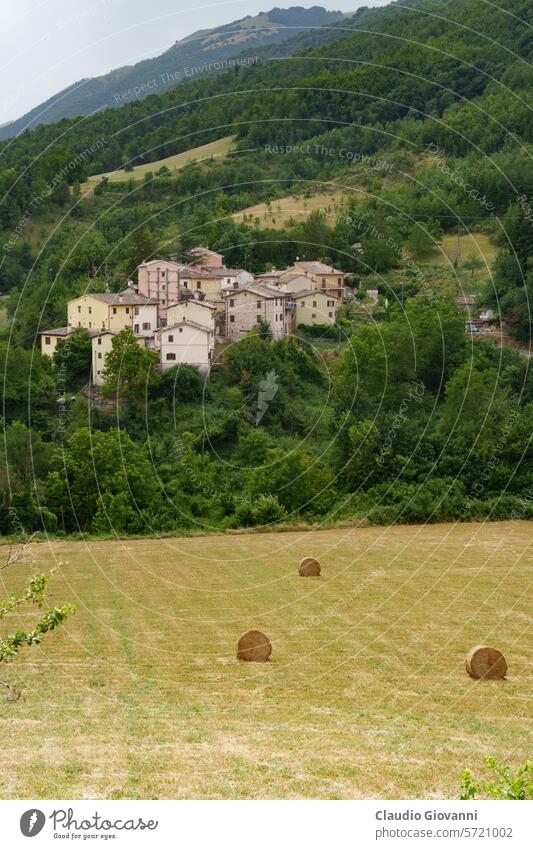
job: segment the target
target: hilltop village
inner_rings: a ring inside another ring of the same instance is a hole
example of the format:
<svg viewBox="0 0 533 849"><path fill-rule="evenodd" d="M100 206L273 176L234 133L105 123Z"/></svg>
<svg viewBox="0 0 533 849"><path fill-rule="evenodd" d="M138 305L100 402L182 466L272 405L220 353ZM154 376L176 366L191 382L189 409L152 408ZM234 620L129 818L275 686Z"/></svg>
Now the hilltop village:
<svg viewBox="0 0 533 849"><path fill-rule="evenodd" d="M336 311L345 299L345 273L319 261L299 261L283 271L273 270L256 276L243 269L225 267L223 255L204 247L192 249L188 264L173 260L155 259L144 262L137 268L137 282L129 281L127 287L119 292L88 292L68 302L68 325L40 332L42 354L53 356L58 344L81 328L87 331L92 341L91 381L96 386L103 384L106 357L112 348L114 337L123 330L130 330L140 346L158 352L161 371L180 364L193 365L204 375L208 375L215 344L227 341L237 341L254 327L269 325L274 340L289 336L299 325L331 325L335 323Z"/></svg>

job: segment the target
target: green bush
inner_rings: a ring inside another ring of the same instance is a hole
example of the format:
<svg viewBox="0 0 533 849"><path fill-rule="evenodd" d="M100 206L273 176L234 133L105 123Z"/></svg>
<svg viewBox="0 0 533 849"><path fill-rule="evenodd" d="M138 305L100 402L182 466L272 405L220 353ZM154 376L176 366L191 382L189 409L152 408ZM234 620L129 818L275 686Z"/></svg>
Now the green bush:
<svg viewBox="0 0 533 849"><path fill-rule="evenodd" d="M513 774L508 766L497 763L495 757L488 757L486 761L491 777L484 779L474 780L470 770L465 770L462 774L461 791L460 800L470 800L481 798L504 800L533 800L533 761L527 761Z"/></svg>

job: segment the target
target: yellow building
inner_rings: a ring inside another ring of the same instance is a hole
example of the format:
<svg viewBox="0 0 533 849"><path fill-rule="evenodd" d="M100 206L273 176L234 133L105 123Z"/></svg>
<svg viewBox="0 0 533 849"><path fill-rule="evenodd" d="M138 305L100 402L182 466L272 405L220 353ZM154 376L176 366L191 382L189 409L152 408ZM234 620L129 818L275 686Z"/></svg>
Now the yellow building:
<svg viewBox="0 0 533 849"><path fill-rule="evenodd" d="M41 354L52 357L57 347L58 343L69 336L73 331L73 329L69 327L62 327L44 331L40 333L41 341Z"/></svg>
<svg viewBox="0 0 533 849"><path fill-rule="evenodd" d="M139 324L139 314L146 313L143 317L143 324L150 323L152 335L156 331L158 320L158 304L156 300L139 295L130 290L117 293L88 293L68 302L68 324L70 328L75 329L79 327L95 331L105 329L119 332L125 329L132 329Z"/></svg>
<svg viewBox="0 0 533 849"><path fill-rule="evenodd" d="M336 309L339 305L339 301L327 293L317 290L308 290L289 294L290 300L294 307L294 321L296 328L299 325L331 325L335 323L335 317Z"/></svg>

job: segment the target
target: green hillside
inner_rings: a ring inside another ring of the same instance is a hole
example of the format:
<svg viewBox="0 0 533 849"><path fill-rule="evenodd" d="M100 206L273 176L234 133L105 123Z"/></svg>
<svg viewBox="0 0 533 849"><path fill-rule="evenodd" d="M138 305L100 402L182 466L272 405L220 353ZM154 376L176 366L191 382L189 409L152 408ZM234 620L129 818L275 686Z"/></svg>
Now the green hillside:
<svg viewBox="0 0 533 849"><path fill-rule="evenodd" d="M255 16L249 16L217 28L199 31L179 41L159 56L141 61L132 66L124 66L100 77L80 80L33 109L19 119L0 128L0 139L8 138L41 124L49 124L71 116L89 115L111 107L118 107L168 89L197 76L211 75L238 65L240 54L248 53L248 57L240 60L245 67L262 59L257 53L264 46L281 44L302 30L322 28L342 19L341 13L315 6L309 9L294 7L287 9L276 8Z"/></svg>
<svg viewBox="0 0 533 849"><path fill-rule="evenodd" d="M83 120L43 126L1 146L0 283L6 298L7 321L0 340L7 450L0 529L14 533L14 514L29 528L65 533L164 533L199 527L222 529L274 523L410 522L531 516L533 383L529 358L468 334L457 299L469 295L505 321L496 341L513 336L523 352L528 350L533 293L531 219L533 189L531 96L533 44L530 3L525 0L487 4L481 0L422 0L358 12L346 25L351 32L333 41L212 78L187 82L169 91ZM87 290L121 290L140 262L150 257L182 255L200 243L222 252L228 265L260 272L318 258L346 272L353 299L339 310L334 328L300 328L292 339L271 340L267 328L221 350L205 391L196 373L153 374L153 359L120 340L129 371L109 376L107 408L93 407L78 392L88 380L87 339L80 337L53 363L39 354L39 330L65 325L67 301ZM225 159L192 163L173 173L160 162L233 136L237 148ZM262 377L275 371L279 390L259 428L252 418ZM56 402L66 391L71 406L64 422L57 414ZM87 198L79 185L94 175L103 175ZM285 198L294 198L294 215L285 213ZM119 182L104 175L123 168Z"/></svg>

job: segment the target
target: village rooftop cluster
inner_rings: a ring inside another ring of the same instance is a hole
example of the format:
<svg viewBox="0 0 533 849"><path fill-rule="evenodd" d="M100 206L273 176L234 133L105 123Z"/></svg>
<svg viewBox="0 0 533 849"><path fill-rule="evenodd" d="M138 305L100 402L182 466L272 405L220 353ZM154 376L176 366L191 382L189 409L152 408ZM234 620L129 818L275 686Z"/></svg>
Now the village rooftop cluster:
<svg viewBox="0 0 533 849"><path fill-rule="evenodd" d="M92 338L92 383L96 386L103 384L106 355L111 351L114 336L127 328L141 346L158 352L161 371L180 364L193 365L204 375L208 374L216 343L238 340L255 327L269 325L273 339L281 339L293 333L299 325L331 325L335 323L336 311L345 298L345 273L319 261L297 261L290 268L254 275L243 269L225 267L223 254L199 246L190 252L191 260L186 264L175 260L157 259L143 262L137 269L137 283L130 281L125 289L117 293L88 292L68 302L68 325L40 332L42 354L52 356L59 342L83 327Z"/></svg>

